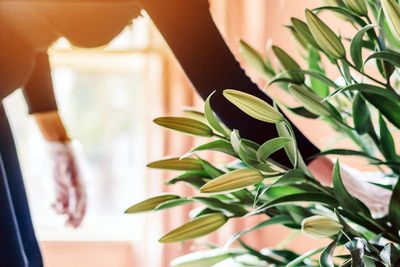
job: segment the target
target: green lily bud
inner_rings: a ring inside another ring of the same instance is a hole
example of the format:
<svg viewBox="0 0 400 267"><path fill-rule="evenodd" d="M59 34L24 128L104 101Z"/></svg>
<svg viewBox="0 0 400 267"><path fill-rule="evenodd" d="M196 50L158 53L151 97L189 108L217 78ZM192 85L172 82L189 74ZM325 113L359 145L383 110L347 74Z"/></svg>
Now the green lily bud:
<svg viewBox="0 0 400 267"><path fill-rule="evenodd" d="M280 64L285 71L289 71L298 69L302 69L301 68L298 63L289 56L285 51L280 48L276 46L272 46L272 50L273 50ZM296 84L300 84L304 83L304 75L295 73L293 74L289 74L289 75L293 80Z"/></svg>
<svg viewBox="0 0 400 267"><path fill-rule="evenodd" d="M213 133L212 129L207 125L197 120L189 118L179 117L161 117L153 120L153 122L160 126L177 131L191 135L195 136L208 137L212 137Z"/></svg>
<svg viewBox="0 0 400 267"><path fill-rule="evenodd" d="M397 40L398 41L400 42L400 7L398 3L394 0L381 0L382 9L383 9L385 17L386 17L388 25L391 31Z"/></svg>
<svg viewBox="0 0 400 267"><path fill-rule="evenodd" d="M343 1L344 0L323 0L323 2L325 6L342 7L346 7ZM340 13L334 12L334 14L336 17L346 21L349 21L348 17L345 16Z"/></svg>
<svg viewBox="0 0 400 267"><path fill-rule="evenodd" d="M364 0L343 0L347 7L352 11L357 14L361 16L366 16L368 15L368 11L366 1Z"/></svg>
<svg viewBox="0 0 400 267"><path fill-rule="evenodd" d="M190 240L212 233L218 229L227 222L228 218L224 215L220 213L215 213L211 214L208 214L197 218L173 230L162 237L158 242L165 243L169 243L180 242Z"/></svg>
<svg viewBox="0 0 400 267"><path fill-rule="evenodd" d="M232 103L244 112L250 116L254 118L262 121L271 123L275 123L283 121L284 117L280 112L264 101L252 95L236 90L230 89L226 89L228 90L224 90L223 95Z"/></svg>
<svg viewBox="0 0 400 267"><path fill-rule="evenodd" d="M289 93L301 104L308 110L314 114L320 116L330 116L332 115L331 108L327 103L323 102L320 101L324 100L318 95L300 86L295 85L291 84L290 86L289 84Z"/></svg>
<svg viewBox="0 0 400 267"><path fill-rule="evenodd" d="M307 24L304 22L296 18L291 18L291 21L293 26L298 34L309 44L315 48L319 50L321 49L315 40L310 31Z"/></svg>
<svg viewBox="0 0 400 267"><path fill-rule="evenodd" d="M256 184L260 182L264 179L260 172L254 169L238 169L218 177L210 181L201 187L200 190L201 193L215 193L228 192L237 190Z"/></svg>
<svg viewBox="0 0 400 267"><path fill-rule="evenodd" d="M329 217L322 216L318 215L314 215L316 216L309 217L303 220L302 223L302 232L312 237L317 238L326 238L337 234L342 230L343 226L337 221Z"/></svg>
<svg viewBox="0 0 400 267"><path fill-rule="evenodd" d="M298 33L294 27L294 26L289 25L285 26L288 28L293 38L298 45L304 49L306 49L308 48L308 44L303 37L301 37L299 33Z"/></svg>
<svg viewBox="0 0 400 267"><path fill-rule="evenodd" d="M169 158L152 162L147 165L147 167L152 168L158 169L175 170L200 170L204 169L200 161L196 159L192 158L183 158L181 159L176 157L174 158Z"/></svg>
<svg viewBox="0 0 400 267"><path fill-rule="evenodd" d="M160 195L162 196L153 197L138 203L128 208L125 212L130 214L133 213L137 213L141 212L150 211L154 209L160 204L167 201L180 198L179 196L173 195Z"/></svg>
<svg viewBox="0 0 400 267"><path fill-rule="evenodd" d="M320 48L333 58L338 59L345 57L345 50L343 45L341 41L337 35L320 19L310 10L306 9L305 13L307 24L312 35L318 44Z"/></svg>
<svg viewBox="0 0 400 267"><path fill-rule="evenodd" d="M205 117L205 114L202 112L193 107L182 107L182 110L185 115L190 118L202 122L207 125L208 123Z"/></svg>
<svg viewBox="0 0 400 267"><path fill-rule="evenodd" d="M200 251L188 254L175 259L170 263L171 266L176 267L203 267L212 266L228 258L232 257L236 255L240 255L240 253L227 252L222 249L211 249L213 250Z"/></svg>
<svg viewBox="0 0 400 267"><path fill-rule="evenodd" d="M240 52L243 57L250 67L252 67L257 73L263 77L263 78L268 79L272 78L274 75L268 67L265 62L261 55L253 48L243 40L239 41Z"/></svg>
<svg viewBox="0 0 400 267"><path fill-rule="evenodd" d="M324 5L327 6L339 6L339 7L343 6L343 5L342 1L338 0L323 0Z"/></svg>

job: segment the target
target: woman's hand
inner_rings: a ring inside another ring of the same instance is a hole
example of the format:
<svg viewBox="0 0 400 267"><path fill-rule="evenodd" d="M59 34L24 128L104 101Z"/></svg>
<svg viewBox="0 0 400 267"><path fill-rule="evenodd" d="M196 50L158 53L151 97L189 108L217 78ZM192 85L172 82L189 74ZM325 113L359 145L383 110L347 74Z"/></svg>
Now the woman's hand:
<svg viewBox="0 0 400 267"><path fill-rule="evenodd" d="M55 183L56 199L52 206L58 214L65 214L67 218L66 224L76 229L81 223L84 217L86 209L86 192L79 170L76 157L74 153L75 152L71 142L48 142L51 157L54 163L53 175Z"/></svg>

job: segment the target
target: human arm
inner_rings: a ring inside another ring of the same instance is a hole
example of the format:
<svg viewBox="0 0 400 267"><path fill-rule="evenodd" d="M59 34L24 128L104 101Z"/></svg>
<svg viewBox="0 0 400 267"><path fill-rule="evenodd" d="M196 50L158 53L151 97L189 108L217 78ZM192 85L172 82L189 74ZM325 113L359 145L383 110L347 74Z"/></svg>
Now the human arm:
<svg viewBox="0 0 400 267"><path fill-rule="evenodd" d="M222 94L224 89L237 89L261 98L271 104L272 100L251 81L234 57L229 48L226 44L211 17L207 0L197 0L193 1L179 0L166 1L158 0L145 0L139 1L150 16L167 42L194 87L204 100L215 90L216 92L211 101L211 106L220 119L231 129L238 129L242 137L252 140L260 144L278 135L274 125L265 123L249 117L225 99ZM305 160L320 151L293 125L299 148ZM290 167L290 162L282 149L273 155L273 160Z"/></svg>
<svg viewBox="0 0 400 267"><path fill-rule="evenodd" d="M73 148L67 133L57 110L57 106L53 90L50 68L47 53L41 52L37 54L34 70L30 78L24 87L23 92L29 107L29 111L34 118L44 138L47 142L51 158L54 162L54 167L53 176L55 181L56 191L56 199L53 206L58 214L67 214L67 224L77 228L84 217L86 206L86 195L78 167L78 163L75 157Z"/></svg>

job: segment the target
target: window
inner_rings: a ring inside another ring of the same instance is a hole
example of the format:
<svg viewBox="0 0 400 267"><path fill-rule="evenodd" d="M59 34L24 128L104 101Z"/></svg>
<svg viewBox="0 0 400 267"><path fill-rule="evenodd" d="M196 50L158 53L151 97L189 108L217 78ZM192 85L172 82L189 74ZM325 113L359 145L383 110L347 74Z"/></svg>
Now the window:
<svg viewBox="0 0 400 267"><path fill-rule="evenodd" d="M79 141L84 162L82 169L88 194L88 208L86 217L81 228L76 230L64 228L64 219L56 214L50 207L54 196L51 172L51 163L46 150L46 146L32 118L27 115L27 108L21 93L17 91L6 100L7 112L11 121L30 202L31 210L39 240L109 240L140 239L138 231L144 219L140 216L127 216L123 214L125 208L145 197L146 132L146 99L145 95L146 87L152 86L161 80L161 74L163 53L153 45L153 30L147 18L138 18L105 48L83 49L72 47L65 38L58 40L50 50L53 80L57 99L61 115L71 137Z"/></svg>

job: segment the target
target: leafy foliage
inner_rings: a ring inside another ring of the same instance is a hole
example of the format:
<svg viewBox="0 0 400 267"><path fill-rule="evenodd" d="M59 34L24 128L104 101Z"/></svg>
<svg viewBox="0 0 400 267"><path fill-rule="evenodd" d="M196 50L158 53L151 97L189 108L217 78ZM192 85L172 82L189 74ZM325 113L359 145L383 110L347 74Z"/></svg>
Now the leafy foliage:
<svg viewBox="0 0 400 267"><path fill-rule="evenodd" d="M384 190L392 190L392 196L388 205L388 214L377 218L368 206L351 193L342 180L340 163L336 162L332 175L333 186L323 186L312 174L306 165L297 147L297 142L291 125L276 107L239 90L224 90L224 96L249 116L276 126L280 135L260 145L241 137L238 130L228 128L220 122L211 109L212 95L206 100L204 112L186 112L190 118L167 117L154 119L158 125L187 134L213 138L180 157L169 158L151 163L147 167L183 171L181 175L169 180L166 184L186 183L206 194L191 196L161 195L134 205L129 209L129 213L153 210L163 210L195 202L204 205L200 211L192 214L192 220L161 237L161 242L179 242L193 239L210 233L223 226L225 222L237 217L244 218L256 215L266 216L265 221L235 234L226 242L224 251L192 259L185 256L184 266L210 266L230 258L247 266L342 266L400 266L400 254L398 247L400 243L400 160L393 135L393 128L400 129L400 97L397 88L400 83L400 45L399 41L400 31L400 6L395 0L329 0L327 5L306 12L307 23L292 17L292 24L287 26L299 46L300 53L309 69L301 69L301 62L294 61L287 52L275 45L271 47L281 68L275 68L271 63L270 52L264 57L244 41L240 42L242 55L269 85L278 84L292 95L300 106L288 107L282 101L275 99L280 106L300 116L310 119L322 119L338 132L353 141L358 149L335 148L323 151L317 156L332 155L341 155L364 158L369 165L387 168L379 170L383 176L392 177L392 185L374 183ZM250 232L279 223L296 231L302 230L306 234L332 239L327 246L314 249L301 255L289 250L275 249L257 250L239 238ZM338 35L318 17L320 12L330 12L357 28L352 38ZM195 154L207 150L226 154L236 159L236 163L223 166L214 166ZM283 166L271 159L272 154L284 148L293 166ZM339 78L325 72L326 61L337 69L343 84L336 82ZM243 260L243 256L255 257L260 265L253 265ZM242 248L234 250L230 248L235 242ZM375 71L366 71L374 61ZM350 40L347 53L343 43ZM377 200L380 195L373 195Z"/></svg>

